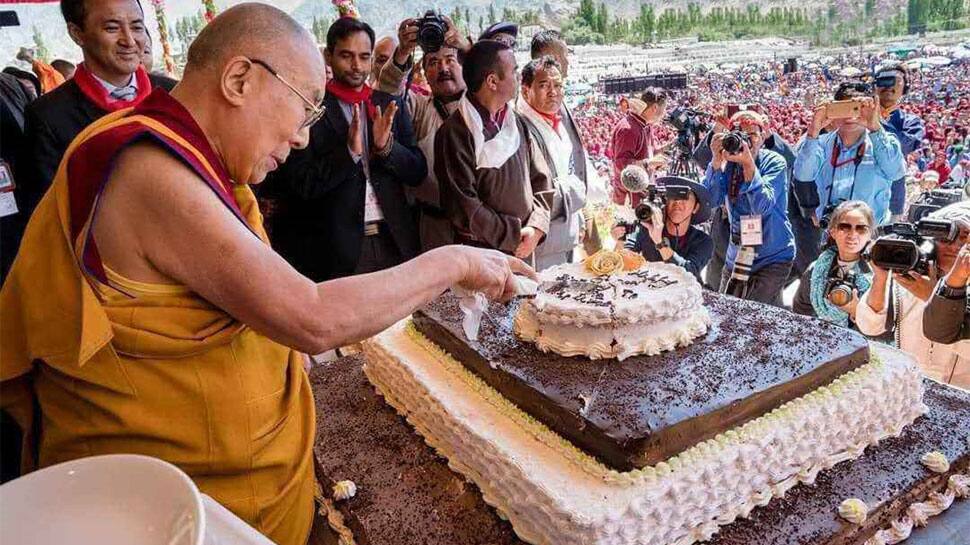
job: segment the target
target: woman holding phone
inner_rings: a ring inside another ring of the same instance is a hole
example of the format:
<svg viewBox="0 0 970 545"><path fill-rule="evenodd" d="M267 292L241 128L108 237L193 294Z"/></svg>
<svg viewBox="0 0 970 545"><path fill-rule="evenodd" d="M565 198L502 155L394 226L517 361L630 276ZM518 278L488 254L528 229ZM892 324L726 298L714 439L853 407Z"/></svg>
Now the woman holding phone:
<svg viewBox="0 0 970 545"><path fill-rule="evenodd" d="M876 225L884 224L890 220L889 204L892 182L905 174L905 161L898 139L883 129L880 116L880 103L869 84L859 81L841 83L835 92L834 101L822 104L815 109L813 120L794 163L794 178L804 187L798 192L801 208L815 208L813 220L820 228L827 228L831 213L843 201L859 200L868 204L873 211Z"/></svg>

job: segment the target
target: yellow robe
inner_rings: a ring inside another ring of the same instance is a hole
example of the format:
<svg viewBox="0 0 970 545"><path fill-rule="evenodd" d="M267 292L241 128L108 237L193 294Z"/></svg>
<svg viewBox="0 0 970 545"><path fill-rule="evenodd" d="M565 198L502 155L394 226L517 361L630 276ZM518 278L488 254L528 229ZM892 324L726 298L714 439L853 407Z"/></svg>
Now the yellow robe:
<svg viewBox="0 0 970 545"><path fill-rule="evenodd" d="M0 371L3 404L26 430L40 430L31 442L37 450L26 454L41 467L77 458L108 453L136 453L159 457L180 467L207 493L280 545L303 545L312 523L314 406L301 355L260 335L183 286L144 284L130 281L105 271L127 294L86 275L74 250L89 230L90 220L77 240L71 240L67 159L81 143L97 134L127 123L140 123L184 145L212 172L205 158L166 125L126 110L106 116L84 131L70 147L50 189L32 216L13 268L0 293ZM235 199L252 230L267 241L254 195L246 185L234 185ZM40 408L32 428L32 401Z"/></svg>

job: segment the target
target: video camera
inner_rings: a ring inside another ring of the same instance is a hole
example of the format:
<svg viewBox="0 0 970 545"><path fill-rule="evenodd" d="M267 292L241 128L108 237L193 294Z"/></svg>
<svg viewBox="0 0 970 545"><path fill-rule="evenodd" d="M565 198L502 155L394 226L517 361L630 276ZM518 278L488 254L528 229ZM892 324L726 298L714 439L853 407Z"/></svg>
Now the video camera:
<svg viewBox="0 0 970 545"><path fill-rule="evenodd" d="M419 45L425 53L432 53L441 49L445 42L445 37L448 27L447 23L441 15L432 10L428 10L416 23L418 30L417 41Z"/></svg>
<svg viewBox="0 0 970 545"><path fill-rule="evenodd" d="M706 120L710 115L706 113L692 108L681 106L671 111L666 120L666 123L678 131L676 146L681 150L689 154L693 152L693 149L700 140L703 134L712 129L713 125Z"/></svg>
<svg viewBox="0 0 970 545"><path fill-rule="evenodd" d="M920 194L910 206L907 217L907 221L911 223L916 223L928 214L944 207L961 201L964 197L964 192L960 189L931 189Z"/></svg>
<svg viewBox="0 0 970 545"><path fill-rule="evenodd" d="M873 265L886 270L901 273L915 271L924 275L929 275L930 263L936 261L936 241L951 242L956 239L959 231L956 224L950 221L924 218L915 223L895 223L880 228L880 237L873 242L867 251L867 257Z"/></svg>
<svg viewBox="0 0 970 545"><path fill-rule="evenodd" d="M634 210L637 221L651 223L655 211L659 212L661 216L668 200L687 200L690 192L689 188L682 186L659 186L651 182L645 169L637 165L630 165L623 169L620 178L622 186L630 193L644 195Z"/></svg>

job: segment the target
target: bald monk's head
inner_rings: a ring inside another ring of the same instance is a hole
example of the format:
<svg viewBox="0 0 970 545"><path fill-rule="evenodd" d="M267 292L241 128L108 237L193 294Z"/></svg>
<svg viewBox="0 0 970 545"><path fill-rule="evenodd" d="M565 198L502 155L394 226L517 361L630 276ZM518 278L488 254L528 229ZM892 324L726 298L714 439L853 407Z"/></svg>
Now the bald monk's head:
<svg viewBox="0 0 970 545"><path fill-rule="evenodd" d="M291 149L305 147L309 138L307 122L323 99L325 86L325 65L311 35L293 19L275 7L255 2L235 6L223 12L202 30L190 47L182 81L171 94L192 112L223 161L232 179L240 183L259 183L286 159Z"/></svg>

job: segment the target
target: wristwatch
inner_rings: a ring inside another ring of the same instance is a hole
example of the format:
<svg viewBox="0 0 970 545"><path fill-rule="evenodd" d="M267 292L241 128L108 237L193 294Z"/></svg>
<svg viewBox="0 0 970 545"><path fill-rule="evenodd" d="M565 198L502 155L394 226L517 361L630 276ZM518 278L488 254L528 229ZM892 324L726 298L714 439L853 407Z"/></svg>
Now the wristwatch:
<svg viewBox="0 0 970 545"><path fill-rule="evenodd" d="M956 300L964 300L967 296L967 287L955 288L951 287L946 283L946 279L944 276L939 282L939 286L936 293L945 299Z"/></svg>
<svg viewBox="0 0 970 545"><path fill-rule="evenodd" d="M662 241L655 244L655 249L659 251L665 248L669 248L669 244L667 239L663 237Z"/></svg>

